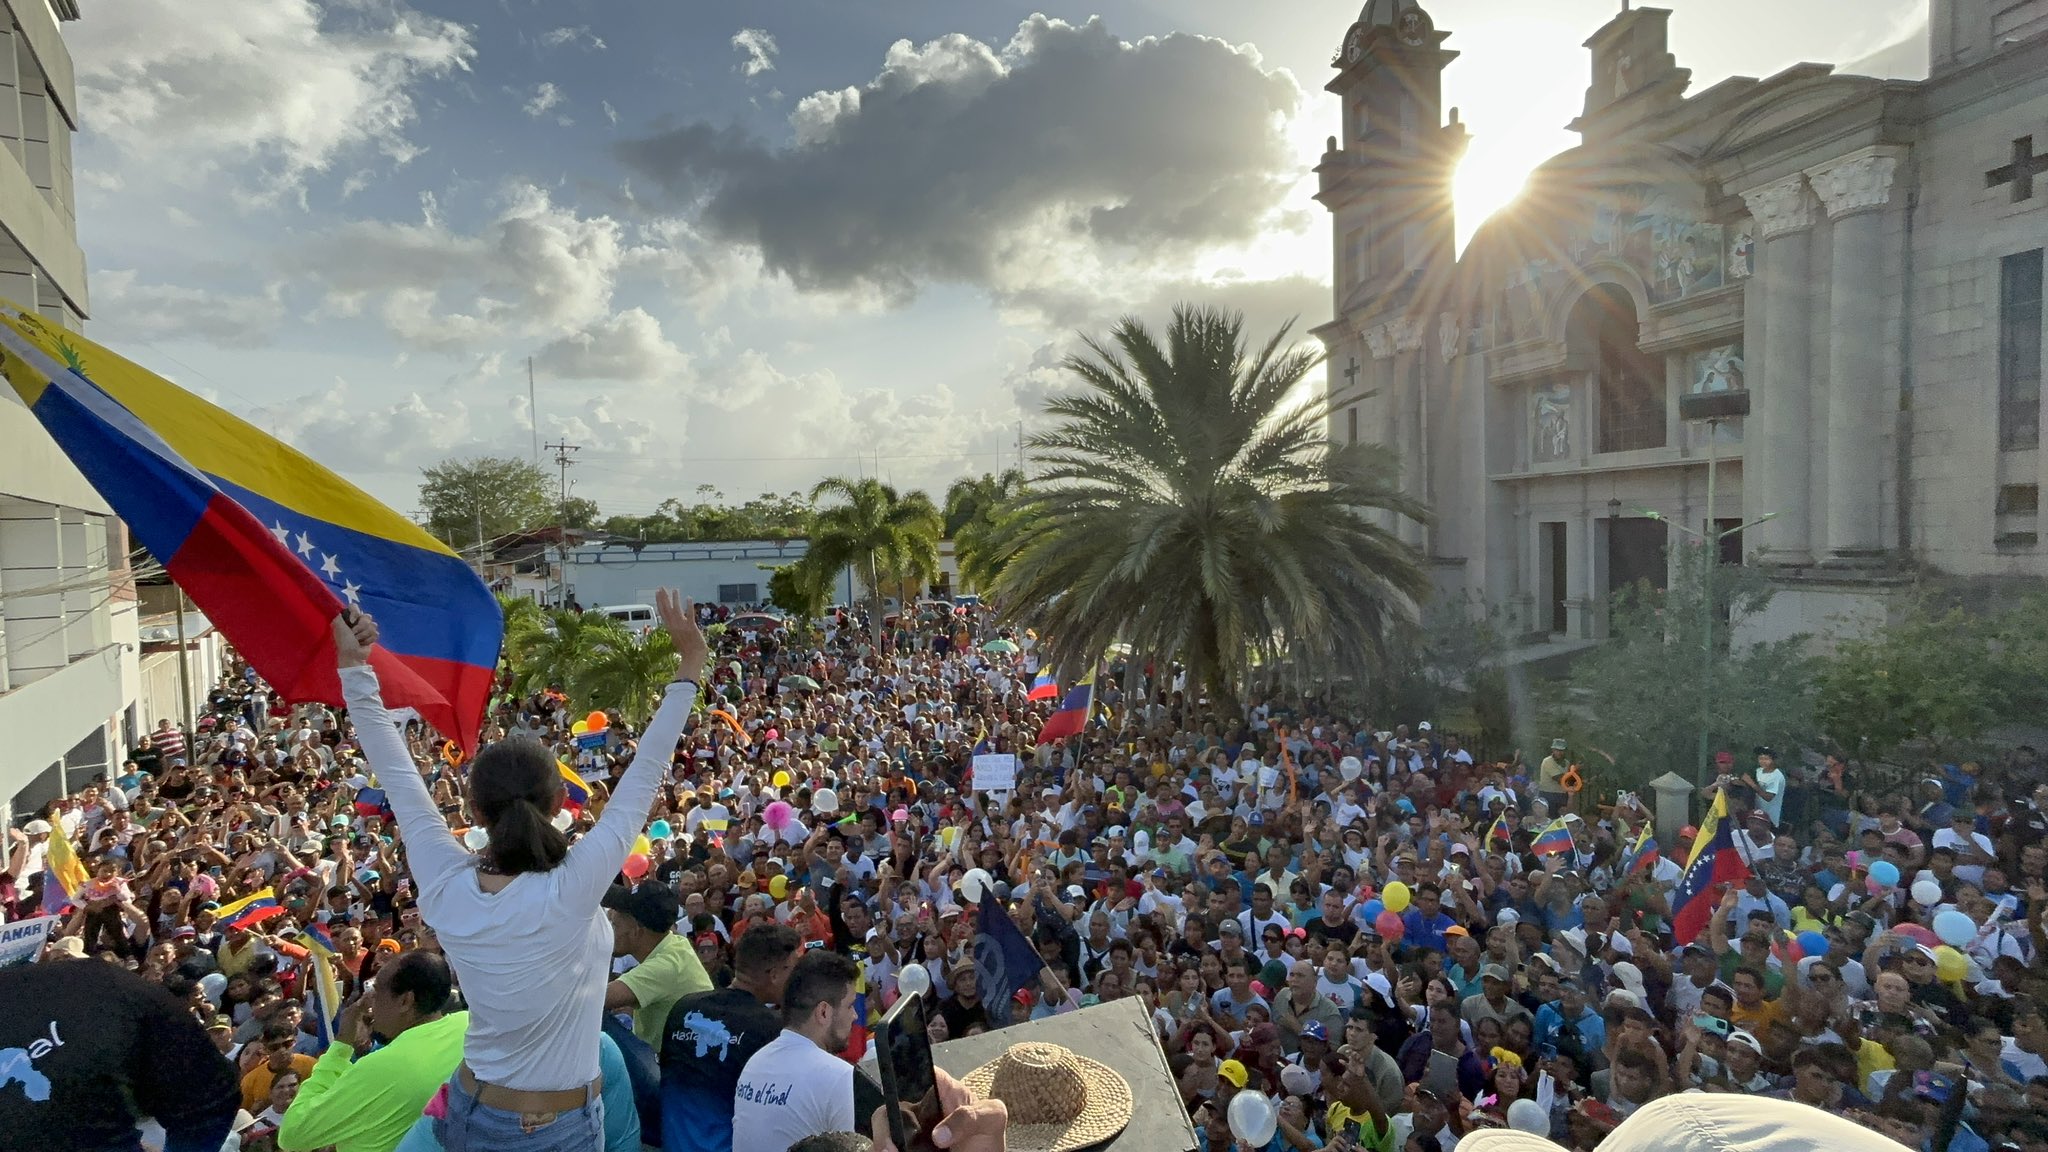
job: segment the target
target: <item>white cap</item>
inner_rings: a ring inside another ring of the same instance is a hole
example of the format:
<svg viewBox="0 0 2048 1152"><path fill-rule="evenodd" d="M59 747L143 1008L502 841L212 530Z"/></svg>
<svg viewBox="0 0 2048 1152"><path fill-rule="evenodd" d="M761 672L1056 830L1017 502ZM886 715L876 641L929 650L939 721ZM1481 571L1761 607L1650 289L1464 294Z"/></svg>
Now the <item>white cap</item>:
<svg viewBox="0 0 2048 1152"><path fill-rule="evenodd" d="M23 827L24 834L31 835L48 834L53 830L50 823L40 818L27 822Z"/></svg>
<svg viewBox="0 0 2048 1152"><path fill-rule="evenodd" d="M1496 916L1496 925L1515 925L1519 923L1521 918L1517 910L1510 908L1506 908L1499 911Z"/></svg>
<svg viewBox="0 0 2048 1152"><path fill-rule="evenodd" d="M1423 732L1429 732L1433 730L1432 724L1428 721L1423 721L1418 726L1418 731Z"/></svg>

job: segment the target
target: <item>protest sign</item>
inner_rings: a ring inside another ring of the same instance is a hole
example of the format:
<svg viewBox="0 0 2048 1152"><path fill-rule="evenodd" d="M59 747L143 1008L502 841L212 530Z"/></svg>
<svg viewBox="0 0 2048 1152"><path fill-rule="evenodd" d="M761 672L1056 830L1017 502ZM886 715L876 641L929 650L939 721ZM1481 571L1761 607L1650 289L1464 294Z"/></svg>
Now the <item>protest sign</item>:
<svg viewBox="0 0 2048 1152"><path fill-rule="evenodd" d="M977 791L1006 791L1015 787L1016 759L1015 754L1003 753L984 753L972 757L973 789Z"/></svg>
<svg viewBox="0 0 2048 1152"><path fill-rule="evenodd" d="M0 968L11 967L36 961L40 956L45 943L58 924L58 917L45 916L32 919L0 925Z"/></svg>

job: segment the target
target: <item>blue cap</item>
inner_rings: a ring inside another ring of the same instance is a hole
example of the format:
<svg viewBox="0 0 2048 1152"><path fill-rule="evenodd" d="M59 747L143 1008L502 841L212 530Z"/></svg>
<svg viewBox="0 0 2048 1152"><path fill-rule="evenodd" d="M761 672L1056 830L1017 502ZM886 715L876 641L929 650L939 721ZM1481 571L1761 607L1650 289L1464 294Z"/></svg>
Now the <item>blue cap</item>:
<svg viewBox="0 0 2048 1152"><path fill-rule="evenodd" d="M1327 1042L1327 1033L1325 1027L1319 1022L1311 1020L1304 1024L1300 1031L1301 1038Z"/></svg>

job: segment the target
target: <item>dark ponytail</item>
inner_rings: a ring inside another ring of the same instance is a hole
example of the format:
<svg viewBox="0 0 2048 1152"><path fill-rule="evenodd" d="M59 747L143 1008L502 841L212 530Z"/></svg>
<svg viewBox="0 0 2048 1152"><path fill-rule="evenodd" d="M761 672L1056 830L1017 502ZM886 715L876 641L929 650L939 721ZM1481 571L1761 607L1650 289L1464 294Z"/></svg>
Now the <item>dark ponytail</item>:
<svg viewBox="0 0 2048 1152"><path fill-rule="evenodd" d="M553 870L565 857L570 844L566 835L552 824L551 815L559 806L561 783L555 760L545 747L533 739L509 739L487 746L471 763L469 775L471 801L490 839L485 853L497 873L512 874Z"/></svg>

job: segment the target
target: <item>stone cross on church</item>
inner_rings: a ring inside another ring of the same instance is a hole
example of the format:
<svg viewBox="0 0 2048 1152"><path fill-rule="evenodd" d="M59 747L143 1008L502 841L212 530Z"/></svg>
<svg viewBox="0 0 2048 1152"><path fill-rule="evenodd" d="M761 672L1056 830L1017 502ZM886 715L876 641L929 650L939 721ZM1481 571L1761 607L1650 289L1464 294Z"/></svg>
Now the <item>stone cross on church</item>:
<svg viewBox="0 0 2048 1152"><path fill-rule="evenodd" d="M2011 201L2017 203L2031 199L2033 192L2033 177L2048 174L2048 154L2033 156L2033 136L2021 136L2013 141L2011 164L1986 172L1986 188L1995 188L2007 184L2012 185Z"/></svg>

